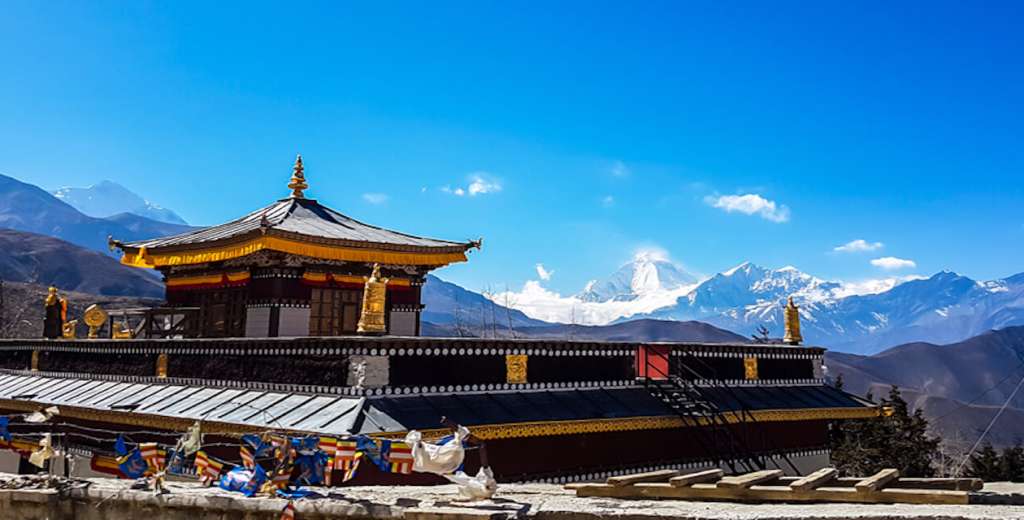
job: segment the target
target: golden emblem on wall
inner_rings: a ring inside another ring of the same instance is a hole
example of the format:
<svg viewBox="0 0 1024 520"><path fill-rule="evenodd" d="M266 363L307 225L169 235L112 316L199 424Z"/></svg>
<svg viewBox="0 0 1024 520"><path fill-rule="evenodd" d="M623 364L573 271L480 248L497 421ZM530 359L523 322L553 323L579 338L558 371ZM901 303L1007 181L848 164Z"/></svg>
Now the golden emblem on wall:
<svg viewBox="0 0 1024 520"><path fill-rule="evenodd" d="M168 355L165 353L160 353L158 356L156 366L156 377L161 378L167 378L168 372Z"/></svg>
<svg viewBox="0 0 1024 520"><path fill-rule="evenodd" d="M99 337L99 331L108 318L108 314L98 304L92 304L84 311L83 320L89 328L88 338L95 339Z"/></svg>
<svg viewBox="0 0 1024 520"><path fill-rule="evenodd" d="M799 307L795 305L792 297L790 296L787 302L784 313L785 321L785 333L783 342L790 345L799 345L803 340L800 329Z"/></svg>
<svg viewBox="0 0 1024 520"><path fill-rule="evenodd" d="M62 335L64 339L76 339L76 331L78 320L72 320L67 322L62 325Z"/></svg>
<svg viewBox="0 0 1024 520"><path fill-rule="evenodd" d="M755 357L746 357L743 359L744 363L744 369L745 379L750 380L754 380L758 379L758 359Z"/></svg>
<svg viewBox="0 0 1024 520"><path fill-rule="evenodd" d="M506 355L506 382L510 384L523 384L527 383L527 371L528 355L516 354L518 355Z"/></svg>
<svg viewBox="0 0 1024 520"><path fill-rule="evenodd" d="M385 312L386 300L386 288L388 279L381 276L379 264L374 264L372 273L365 283L360 317L357 328L357 333L370 334L384 334L386 330Z"/></svg>

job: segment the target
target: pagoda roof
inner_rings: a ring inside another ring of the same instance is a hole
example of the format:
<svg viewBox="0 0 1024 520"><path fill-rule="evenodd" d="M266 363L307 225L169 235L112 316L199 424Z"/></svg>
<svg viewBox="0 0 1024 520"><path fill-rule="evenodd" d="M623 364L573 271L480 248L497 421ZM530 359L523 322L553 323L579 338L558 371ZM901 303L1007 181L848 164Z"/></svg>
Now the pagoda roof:
<svg viewBox="0 0 1024 520"><path fill-rule="evenodd" d="M194 264L228 260L264 250L273 250L320 259L403 265L423 265L437 267L466 260L465 252L480 245L479 241L456 242L415 236L363 223L303 196L299 189L290 197L282 199L230 222L166 237L129 242L111 241L111 246L123 250L122 263L138 267L159 267ZM296 166L301 174L301 158Z"/></svg>

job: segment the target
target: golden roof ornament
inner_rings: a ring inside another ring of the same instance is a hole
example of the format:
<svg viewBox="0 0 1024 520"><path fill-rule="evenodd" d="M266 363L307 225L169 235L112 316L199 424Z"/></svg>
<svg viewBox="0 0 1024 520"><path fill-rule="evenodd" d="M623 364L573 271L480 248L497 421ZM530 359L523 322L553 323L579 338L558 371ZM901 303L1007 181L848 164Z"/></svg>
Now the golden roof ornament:
<svg viewBox="0 0 1024 520"><path fill-rule="evenodd" d="M803 340L800 329L799 307L795 305L791 295L788 299L784 314L785 333L783 343L790 345L800 345Z"/></svg>
<svg viewBox="0 0 1024 520"><path fill-rule="evenodd" d="M287 187L292 190L291 198L304 198L304 190L308 189L308 185L304 177L304 168L301 156L301 154L298 154L293 168L293 174Z"/></svg>
<svg viewBox="0 0 1024 520"><path fill-rule="evenodd" d="M386 294L386 286L388 279L381 276L379 264L374 264L371 276L366 280L362 302L361 314L357 329L357 333L368 334L384 334L386 330L385 314Z"/></svg>

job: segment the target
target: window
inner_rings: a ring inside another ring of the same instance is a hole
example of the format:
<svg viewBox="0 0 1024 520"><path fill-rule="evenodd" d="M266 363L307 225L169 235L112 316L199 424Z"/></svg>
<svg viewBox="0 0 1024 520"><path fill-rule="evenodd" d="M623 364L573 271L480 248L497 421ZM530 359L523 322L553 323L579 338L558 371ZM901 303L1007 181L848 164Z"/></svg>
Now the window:
<svg viewBox="0 0 1024 520"><path fill-rule="evenodd" d="M200 292L198 298L201 309L202 337L244 337L245 325L245 315L246 293L244 289L224 289L204 292Z"/></svg>
<svg viewBox="0 0 1024 520"><path fill-rule="evenodd" d="M362 291L353 289L313 288L310 305L310 335L317 336L334 336L356 333L360 312Z"/></svg>

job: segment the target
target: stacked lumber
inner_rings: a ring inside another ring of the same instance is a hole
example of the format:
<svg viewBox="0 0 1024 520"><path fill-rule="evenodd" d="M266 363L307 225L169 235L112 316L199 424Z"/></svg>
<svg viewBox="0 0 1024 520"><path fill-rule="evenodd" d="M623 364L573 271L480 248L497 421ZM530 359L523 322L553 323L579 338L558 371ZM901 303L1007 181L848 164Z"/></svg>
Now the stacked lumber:
<svg viewBox="0 0 1024 520"><path fill-rule="evenodd" d="M984 483L980 479L966 478L901 478L897 469L884 469L873 475L861 478L840 477L835 468L823 468L803 477L786 477L781 470L765 470L726 477L721 469L710 469L687 474L674 470L666 470L611 477L604 483L584 483L567 485L581 497L601 497L631 499L672 499L702 501L783 502L899 503L920 504L969 504L973 492L981 491Z"/></svg>

